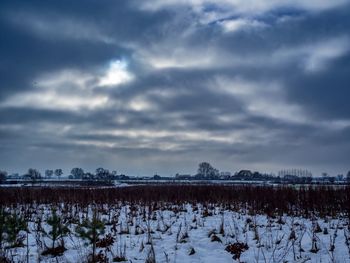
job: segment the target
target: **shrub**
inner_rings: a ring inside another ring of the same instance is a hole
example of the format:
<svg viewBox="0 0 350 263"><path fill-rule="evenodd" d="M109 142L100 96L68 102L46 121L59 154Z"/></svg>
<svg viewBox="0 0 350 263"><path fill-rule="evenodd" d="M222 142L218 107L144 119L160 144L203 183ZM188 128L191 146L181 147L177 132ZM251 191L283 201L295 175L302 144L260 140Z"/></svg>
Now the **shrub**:
<svg viewBox="0 0 350 263"><path fill-rule="evenodd" d="M249 249L248 245L244 243L239 242L235 242L237 243L230 244L226 246L225 250L233 255L233 259L236 260L240 261L241 254L245 251Z"/></svg>

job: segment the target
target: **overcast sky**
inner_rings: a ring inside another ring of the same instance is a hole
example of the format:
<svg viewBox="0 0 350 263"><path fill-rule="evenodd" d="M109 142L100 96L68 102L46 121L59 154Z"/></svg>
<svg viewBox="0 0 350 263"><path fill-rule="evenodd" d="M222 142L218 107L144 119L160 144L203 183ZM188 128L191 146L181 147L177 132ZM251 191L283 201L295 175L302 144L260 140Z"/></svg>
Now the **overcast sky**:
<svg viewBox="0 0 350 263"><path fill-rule="evenodd" d="M331 174L346 173L350 167L350 2L343 0L211 0L89 1L29 1L1 0L0 6L0 168L12 172L22 172L31 167L42 169L62 167L67 173L73 167L81 167L92 171L101 166L131 175L173 175L177 173L195 173L199 161L207 161L220 170L235 171L243 168L275 173L282 168L307 168L315 174L326 172Z"/></svg>

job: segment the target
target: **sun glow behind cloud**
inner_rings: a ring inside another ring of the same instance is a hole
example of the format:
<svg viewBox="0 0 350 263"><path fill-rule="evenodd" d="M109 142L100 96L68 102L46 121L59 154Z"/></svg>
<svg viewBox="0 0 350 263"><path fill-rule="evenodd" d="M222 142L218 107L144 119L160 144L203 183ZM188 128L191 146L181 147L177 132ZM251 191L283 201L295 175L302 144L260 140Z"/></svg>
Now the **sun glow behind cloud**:
<svg viewBox="0 0 350 263"><path fill-rule="evenodd" d="M115 60L110 63L108 70L105 73L103 77L100 78L99 85L104 86L113 86L122 84L131 81L134 77L127 69L127 63L124 61L119 60Z"/></svg>
<svg viewBox="0 0 350 263"><path fill-rule="evenodd" d="M73 69L66 69L42 74L34 80L35 89L31 91L19 93L7 99L2 106L13 107L27 107L41 109L54 109L76 111L83 109L87 109L91 110L106 107L110 101L107 94L96 94L94 88L98 86L116 86L131 81L134 77L127 69L127 62L119 60L113 60L109 65L107 69L101 77L94 73Z"/></svg>

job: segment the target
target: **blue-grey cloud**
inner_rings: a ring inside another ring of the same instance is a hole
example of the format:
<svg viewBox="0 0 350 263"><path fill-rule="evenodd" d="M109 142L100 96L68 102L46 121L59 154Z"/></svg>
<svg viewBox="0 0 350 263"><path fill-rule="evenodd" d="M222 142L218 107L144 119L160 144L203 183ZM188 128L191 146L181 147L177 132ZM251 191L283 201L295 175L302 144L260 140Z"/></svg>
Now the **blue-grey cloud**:
<svg viewBox="0 0 350 263"><path fill-rule="evenodd" d="M121 2L109 1L63 1L53 2L31 1L2 1L0 5L0 29L3 36L0 42L0 166L11 171L21 171L33 166L41 169L60 166L66 169L75 166L92 169L101 165L127 173L137 174L193 172L199 161L206 160L223 169L233 171L244 168L272 171L289 167L308 168L316 172L344 173L348 169L350 113L348 88L350 64L349 1L342 1L258 1L153 1L144 2L134 1Z"/></svg>

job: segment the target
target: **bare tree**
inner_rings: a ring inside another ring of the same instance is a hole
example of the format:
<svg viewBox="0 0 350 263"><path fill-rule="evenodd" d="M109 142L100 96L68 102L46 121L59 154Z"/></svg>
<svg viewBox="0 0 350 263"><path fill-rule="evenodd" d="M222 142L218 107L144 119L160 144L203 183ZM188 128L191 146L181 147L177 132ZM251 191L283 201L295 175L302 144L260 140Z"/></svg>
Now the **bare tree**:
<svg viewBox="0 0 350 263"><path fill-rule="evenodd" d="M201 164L200 162L198 169L197 174L202 177L206 178L210 178L218 176L219 172L218 170L211 166L211 164L207 162L202 162Z"/></svg>
<svg viewBox="0 0 350 263"><path fill-rule="evenodd" d="M41 179L41 173L36 169L30 168L25 176L26 177L32 180L33 181L35 181Z"/></svg>
<svg viewBox="0 0 350 263"><path fill-rule="evenodd" d="M49 169L47 170L45 170L45 177L50 178L51 178L54 173L54 171Z"/></svg>
<svg viewBox="0 0 350 263"><path fill-rule="evenodd" d="M5 171L0 170L0 183L6 180L7 174L7 172Z"/></svg>
<svg viewBox="0 0 350 263"><path fill-rule="evenodd" d="M71 171L71 175L72 175L74 179L82 179L84 175L84 170L81 168L73 168Z"/></svg>
<svg viewBox="0 0 350 263"><path fill-rule="evenodd" d="M108 169L101 168L97 168L96 171L96 179L101 180L110 180L111 178L110 173Z"/></svg>
<svg viewBox="0 0 350 263"><path fill-rule="evenodd" d="M59 177L62 176L63 172L62 169L56 169L54 172L55 176Z"/></svg>

